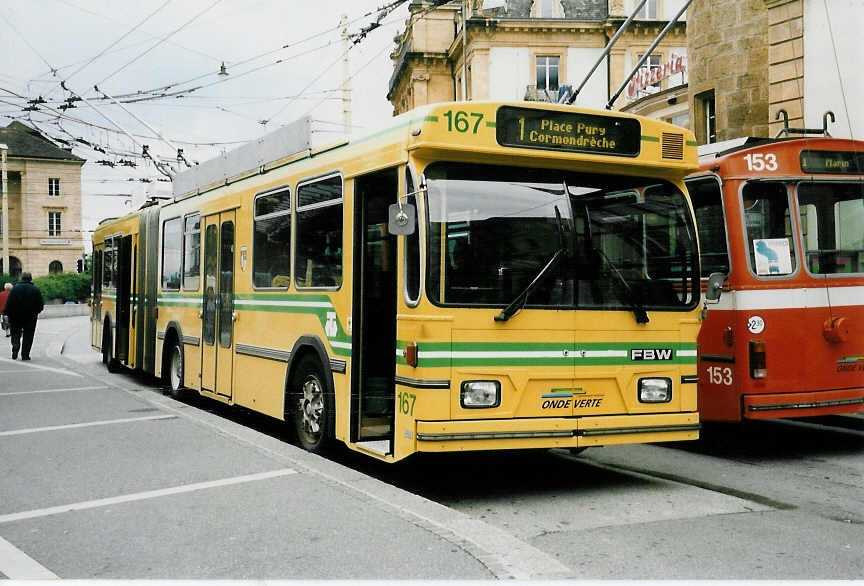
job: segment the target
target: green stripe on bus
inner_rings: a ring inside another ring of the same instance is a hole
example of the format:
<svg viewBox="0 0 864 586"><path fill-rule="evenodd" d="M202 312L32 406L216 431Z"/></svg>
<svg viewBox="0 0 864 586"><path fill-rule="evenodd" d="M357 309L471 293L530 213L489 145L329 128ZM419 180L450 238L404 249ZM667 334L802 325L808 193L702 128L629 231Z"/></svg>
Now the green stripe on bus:
<svg viewBox="0 0 864 586"><path fill-rule="evenodd" d="M660 142L660 141L659 137L645 135L641 135L641 140L647 142Z"/></svg>
<svg viewBox="0 0 864 586"><path fill-rule="evenodd" d="M423 118L425 122L438 122L438 117L434 115L427 115Z"/></svg>
<svg viewBox="0 0 864 586"><path fill-rule="evenodd" d="M698 147L698 142L696 141L686 141L686 145L689 146L694 147Z"/></svg>

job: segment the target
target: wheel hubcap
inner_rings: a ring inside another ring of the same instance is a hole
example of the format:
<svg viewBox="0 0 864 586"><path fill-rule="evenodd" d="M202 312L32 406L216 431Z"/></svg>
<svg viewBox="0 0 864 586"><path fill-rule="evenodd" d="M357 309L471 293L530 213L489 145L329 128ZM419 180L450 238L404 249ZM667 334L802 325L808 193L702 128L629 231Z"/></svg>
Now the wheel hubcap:
<svg viewBox="0 0 864 586"><path fill-rule="evenodd" d="M181 384L182 361L179 350L176 347L172 355L171 364L171 386L173 390L179 390Z"/></svg>
<svg viewBox="0 0 864 586"><path fill-rule="evenodd" d="M304 382L302 386L302 392L299 404L299 409L301 428L303 434L310 443L316 443L321 437L321 425L324 408L323 391L320 383L315 376L309 376Z"/></svg>

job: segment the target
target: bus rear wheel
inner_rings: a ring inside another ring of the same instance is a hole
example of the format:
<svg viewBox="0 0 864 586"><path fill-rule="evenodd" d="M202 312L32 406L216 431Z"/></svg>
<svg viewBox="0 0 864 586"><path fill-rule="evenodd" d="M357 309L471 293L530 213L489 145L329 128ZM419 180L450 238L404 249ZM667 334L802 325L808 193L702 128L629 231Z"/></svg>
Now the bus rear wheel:
<svg viewBox="0 0 864 586"><path fill-rule="evenodd" d="M173 398L178 399L183 397L185 389L183 384L184 380L184 361L183 350L179 344L175 342L170 347L167 356L167 370L165 380L167 387L168 394Z"/></svg>
<svg viewBox="0 0 864 586"><path fill-rule="evenodd" d="M294 400L293 413L296 435L302 447L308 451L315 453L322 453L328 445L332 436L335 419L333 409L333 397L327 390L321 370L316 360L310 356L306 356L301 361L293 378L292 393Z"/></svg>

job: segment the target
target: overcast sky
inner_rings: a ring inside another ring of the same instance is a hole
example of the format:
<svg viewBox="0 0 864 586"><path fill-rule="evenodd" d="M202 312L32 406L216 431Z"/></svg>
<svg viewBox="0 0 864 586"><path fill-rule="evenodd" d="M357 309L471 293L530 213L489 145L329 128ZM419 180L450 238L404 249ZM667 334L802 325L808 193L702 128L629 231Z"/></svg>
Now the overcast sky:
<svg viewBox="0 0 864 586"><path fill-rule="evenodd" d="M127 180L161 177L152 164L122 153L140 153L143 143L158 155L173 156L174 152L148 129L145 123L182 148L189 160L202 161L308 114L324 122L317 127L337 130L342 118L341 89L344 52L338 27L341 14L349 16L349 32L356 33L377 18L377 10L391 0L90 0L29 0L0 2L0 124L6 126L14 119L34 123L49 136L69 140L80 138L109 151L103 154L79 143L74 152L89 161L84 167L85 227L92 227L99 219L124 213L124 198L103 195L140 192L156 185ZM383 24L349 51L352 92L352 112L355 131L374 127L393 113L386 98L394 36L404 28L408 3L382 19ZM164 94L206 86L171 97L123 104L134 116L104 99L92 102L101 113L81 102L63 112L56 109L70 94L59 83L89 100L99 97L93 86L114 97L142 92L141 97L152 97L150 90L166 87ZM41 96L49 102L38 111L22 112L27 100ZM134 142L116 130L118 125L136 137ZM136 162L137 167L122 166L123 159ZM224 61L228 75L217 75ZM112 161L114 168L96 162L100 160ZM170 184L161 183L159 189L170 191ZM58 111L67 119L58 120Z"/></svg>

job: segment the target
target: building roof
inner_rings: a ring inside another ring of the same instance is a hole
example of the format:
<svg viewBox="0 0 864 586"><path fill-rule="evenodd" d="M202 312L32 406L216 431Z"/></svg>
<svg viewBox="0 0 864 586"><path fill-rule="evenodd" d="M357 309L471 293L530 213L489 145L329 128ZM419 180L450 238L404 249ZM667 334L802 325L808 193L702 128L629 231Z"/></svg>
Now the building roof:
<svg viewBox="0 0 864 586"><path fill-rule="evenodd" d="M8 157L13 158L35 158L74 161L84 163L85 159L74 155L71 151L58 146L38 131L16 120L4 128L0 126L0 144L6 144L8 148Z"/></svg>
<svg viewBox="0 0 864 586"><path fill-rule="evenodd" d="M583 21L602 21L608 16L608 0L558 0L564 13L563 17L557 17L561 19ZM503 19L529 19L534 0L505 0L505 7L486 9L481 12L484 17ZM412 0L411 5L419 7L427 7L431 5L430 0Z"/></svg>

